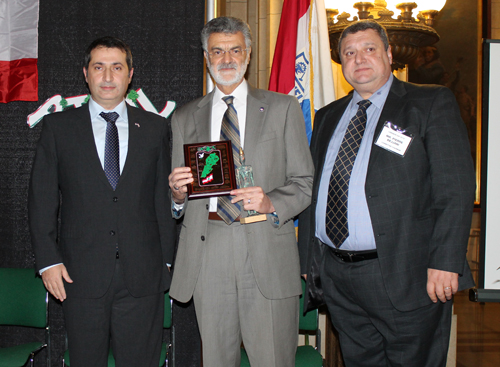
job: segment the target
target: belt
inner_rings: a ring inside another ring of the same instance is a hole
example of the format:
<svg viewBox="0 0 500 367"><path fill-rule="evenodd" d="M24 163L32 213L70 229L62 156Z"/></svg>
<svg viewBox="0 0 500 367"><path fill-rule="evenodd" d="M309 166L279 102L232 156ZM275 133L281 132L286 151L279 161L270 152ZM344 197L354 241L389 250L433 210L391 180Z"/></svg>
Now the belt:
<svg viewBox="0 0 500 367"><path fill-rule="evenodd" d="M329 246L327 247L333 255L345 262L357 262L361 261L374 259L378 258L377 250L359 251L348 251L335 249Z"/></svg>
<svg viewBox="0 0 500 367"><path fill-rule="evenodd" d="M208 219L210 220L214 220L223 221L223 219L216 213L218 212L209 212ZM235 222L239 222L240 221L240 217L239 217L235 219Z"/></svg>

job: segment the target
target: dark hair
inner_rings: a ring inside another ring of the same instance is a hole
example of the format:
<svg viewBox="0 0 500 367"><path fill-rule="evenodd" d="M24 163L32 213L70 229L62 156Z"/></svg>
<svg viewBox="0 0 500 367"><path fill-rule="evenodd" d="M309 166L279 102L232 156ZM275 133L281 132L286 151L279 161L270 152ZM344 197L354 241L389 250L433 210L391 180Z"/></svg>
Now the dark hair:
<svg viewBox="0 0 500 367"><path fill-rule="evenodd" d="M95 49L103 47L106 48L116 48L120 50L126 54L126 61L129 71L129 73L132 68L132 54L129 46L122 40L115 37L106 36L95 40L89 45L86 51L84 62L84 68L88 70L89 65L91 57L91 52Z"/></svg>
<svg viewBox="0 0 500 367"><path fill-rule="evenodd" d="M233 17L219 17L213 19L207 23L204 27L201 32L201 40L203 49L207 52L208 44L208 40L211 34L216 33L235 34L241 31L244 36L246 47L250 47L252 42L252 34L249 25L241 19Z"/></svg>
<svg viewBox="0 0 500 367"><path fill-rule="evenodd" d="M344 29L341 35L339 40L338 47L339 55L341 55L341 48L342 40L348 36L348 35L356 33L360 31L365 31L369 29L375 30L379 35L385 47L386 52L389 46L388 34L385 27L377 22L373 20L367 19L369 20L364 20L358 21L350 25Z"/></svg>

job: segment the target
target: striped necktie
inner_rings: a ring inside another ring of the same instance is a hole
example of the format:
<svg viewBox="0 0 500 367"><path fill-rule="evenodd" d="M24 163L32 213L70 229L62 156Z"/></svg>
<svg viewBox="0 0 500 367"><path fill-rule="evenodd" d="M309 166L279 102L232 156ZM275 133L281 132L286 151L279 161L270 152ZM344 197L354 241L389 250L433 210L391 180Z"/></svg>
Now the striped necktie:
<svg viewBox="0 0 500 367"><path fill-rule="evenodd" d="M222 120L220 140L230 140L232 143L232 150L235 169L241 165L239 156L240 144L240 139L238 119L236 111L233 104L234 96L226 96L222 98L227 105L228 106ZM221 196L218 198L217 209L217 214L229 225L235 221L235 219L239 217L241 212L241 205L238 203L231 203L232 196Z"/></svg>
<svg viewBox="0 0 500 367"><path fill-rule="evenodd" d="M326 213L326 232L335 247L340 247L349 235L347 219L348 193L349 184L352 171L365 129L367 120L367 115L366 110L372 103L368 100L363 100L357 103L359 106L356 114L350 121L338 152L331 175L329 185Z"/></svg>
<svg viewBox="0 0 500 367"><path fill-rule="evenodd" d="M116 112L105 113L101 111L100 115L107 122L105 142L104 167L104 171L109 182L115 191L120 177L119 146L119 142L118 131L116 125L116 121L119 116Z"/></svg>

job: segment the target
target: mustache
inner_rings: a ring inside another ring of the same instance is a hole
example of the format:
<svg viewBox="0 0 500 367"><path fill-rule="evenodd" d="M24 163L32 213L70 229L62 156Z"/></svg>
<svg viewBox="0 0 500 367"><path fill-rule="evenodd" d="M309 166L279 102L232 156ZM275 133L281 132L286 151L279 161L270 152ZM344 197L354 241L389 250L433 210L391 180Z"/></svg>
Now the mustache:
<svg viewBox="0 0 500 367"><path fill-rule="evenodd" d="M217 66L217 70L220 71L222 69L227 69L231 68L237 70L238 66L239 65L235 62L231 62L229 63L222 63L218 65Z"/></svg>

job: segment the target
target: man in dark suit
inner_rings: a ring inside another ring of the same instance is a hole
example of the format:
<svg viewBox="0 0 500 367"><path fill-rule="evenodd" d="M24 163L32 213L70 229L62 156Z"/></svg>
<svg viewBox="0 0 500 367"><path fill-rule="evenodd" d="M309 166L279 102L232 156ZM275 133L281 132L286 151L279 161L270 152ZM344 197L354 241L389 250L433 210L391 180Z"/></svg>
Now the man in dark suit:
<svg viewBox="0 0 500 367"><path fill-rule="evenodd" d="M392 54L385 29L374 21L360 21L346 28L341 37L339 46L344 76L354 89L353 93L321 109L316 115L311 150L316 170L311 207L299 217L299 239L302 273L307 275L308 287L305 298L310 308L326 300L333 324L339 333L342 352L346 366L445 366L451 325L452 295L460 290L474 285L466 260L467 242L473 207L475 183L473 167L465 127L453 94L446 88L438 86L419 86L399 81L391 73Z"/></svg>
<svg viewBox="0 0 500 367"><path fill-rule="evenodd" d="M43 121L43 127L33 166L29 194L29 220L36 265L49 292L63 304L72 367L106 367L110 338L117 366L130 367L158 366L162 337L163 295L170 283L170 275L166 264L171 263L175 241L175 224L171 218L168 176L170 170L169 151L169 133L166 121L161 117L127 105L124 98L133 74L131 50L123 41L108 36L96 40L88 47L83 70L91 95L89 102L82 107L46 116ZM60 213L60 230L58 226L58 213Z"/></svg>
<svg viewBox="0 0 500 367"><path fill-rule="evenodd" d="M251 51L251 34L249 26L238 18L220 17L208 22L202 32L202 42L208 67L217 85L211 93L188 104L176 112L172 120L173 144L173 171L170 177L174 217L184 216L170 295L181 302L187 302L193 297L203 344L203 367L240 367L240 348L242 339L252 367L293 367L297 342L299 305L298 298L301 293L299 261L293 218L309 205L313 169L300 107L295 97L252 88L244 78ZM233 190L230 197L191 200L186 197L187 186L193 182L192 170L184 164L183 144L219 141L229 128L236 164L240 166L239 147L244 149L247 164L253 167L255 186ZM247 215L249 209L265 215L263 221L241 225L240 219ZM230 220L228 212L234 215Z"/></svg>

